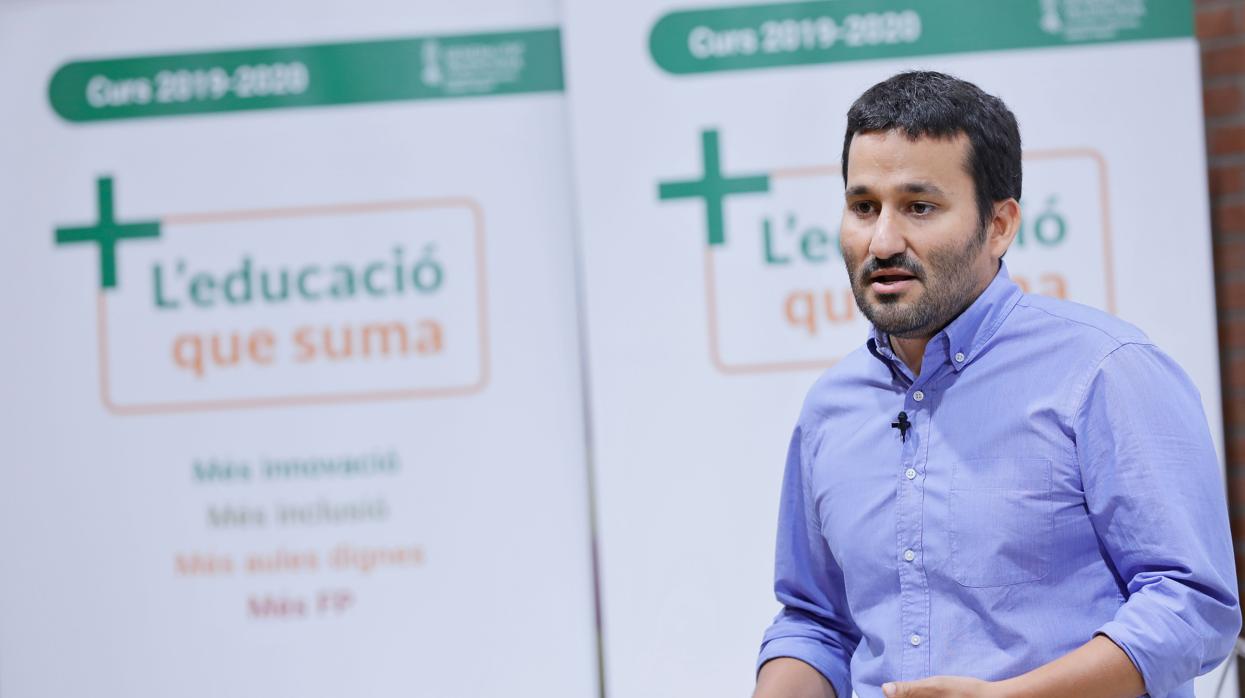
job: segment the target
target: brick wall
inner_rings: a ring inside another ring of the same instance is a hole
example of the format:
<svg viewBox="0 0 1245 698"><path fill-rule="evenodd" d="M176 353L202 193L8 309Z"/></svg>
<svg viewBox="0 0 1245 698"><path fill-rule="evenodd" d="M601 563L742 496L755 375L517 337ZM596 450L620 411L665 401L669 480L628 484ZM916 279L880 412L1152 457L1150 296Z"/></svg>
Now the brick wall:
<svg viewBox="0 0 1245 698"><path fill-rule="evenodd" d="M1229 500L1239 579L1245 582L1245 0L1196 0L1196 30L1202 49L1202 71L1214 259L1218 312ZM1241 672L1241 694L1245 696L1245 672Z"/></svg>

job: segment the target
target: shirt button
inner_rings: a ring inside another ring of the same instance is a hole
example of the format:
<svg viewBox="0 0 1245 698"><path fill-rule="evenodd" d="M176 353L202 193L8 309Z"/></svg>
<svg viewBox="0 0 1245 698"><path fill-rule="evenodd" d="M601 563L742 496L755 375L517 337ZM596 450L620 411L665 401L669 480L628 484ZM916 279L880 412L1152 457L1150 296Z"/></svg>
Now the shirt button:
<svg viewBox="0 0 1245 698"><path fill-rule="evenodd" d="M919 402L923 401L925 395L922 391L918 390L919 391L914 392L912 397L915 401Z"/></svg>
<svg viewBox="0 0 1245 698"><path fill-rule="evenodd" d="M954 356L954 360L957 362L963 362L966 358L963 352L957 352Z"/></svg>
<svg viewBox="0 0 1245 698"><path fill-rule="evenodd" d="M910 642L914 647L920 645L922 641L922 637L916 634L912 634L910 638Z"/></svg>
<svg viewBox="0 0 1245 698"><path fill-rule="evenodd" d="M905 475L907 479L911 480L915 478L917 474L916 470L912 468L909 468L905 471Z"/></svg>
<svg viewBox="0 0 1245 698"><path fill-rule="evenodd" d="M904 560L910 562L914 560L916 556L915 552L910 549L904 551L903 556Z"/></svg>

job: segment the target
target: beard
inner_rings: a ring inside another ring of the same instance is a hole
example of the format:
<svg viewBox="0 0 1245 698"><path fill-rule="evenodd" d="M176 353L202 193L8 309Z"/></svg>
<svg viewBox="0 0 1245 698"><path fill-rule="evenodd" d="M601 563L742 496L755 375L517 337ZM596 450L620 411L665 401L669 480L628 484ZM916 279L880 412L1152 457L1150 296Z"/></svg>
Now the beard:
<svg viewBox="0 0 1245 698"><path fill-rule="evenodd" d="M882 260L871 258L862 264L843 254L856 303L863 314L880 331L888 335L903 338L929 337L938 332L968 307L979 294L978 281L972 270L974 261L985 242L985 236L978 234L971 237L965 246L958 248L938 248L930 251L926 266L904 253ZM907 300L913 293L881 295L870 301L870 274L886 269L903 270L917 277L921 292L914 300Z"/></svg>

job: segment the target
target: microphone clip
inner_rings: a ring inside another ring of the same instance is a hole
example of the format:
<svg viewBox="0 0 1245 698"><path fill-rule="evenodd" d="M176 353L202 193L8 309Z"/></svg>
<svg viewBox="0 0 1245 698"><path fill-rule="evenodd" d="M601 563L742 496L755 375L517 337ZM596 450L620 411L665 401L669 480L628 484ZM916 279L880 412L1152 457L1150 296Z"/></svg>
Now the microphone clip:
<svg viewBox="0 0 1245 698"><path fill-rule="evenodd" d="M905 411L900 411L897 416L897 421L891 423L891 426L899 430L901 435L901 441L906 441L906 432L912 426Z"/></svg>

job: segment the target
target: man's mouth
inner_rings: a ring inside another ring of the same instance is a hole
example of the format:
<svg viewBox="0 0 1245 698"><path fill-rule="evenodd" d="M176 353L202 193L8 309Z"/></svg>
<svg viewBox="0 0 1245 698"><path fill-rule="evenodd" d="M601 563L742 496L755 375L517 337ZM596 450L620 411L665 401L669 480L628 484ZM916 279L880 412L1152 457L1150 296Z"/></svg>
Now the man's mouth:
<svg viewBox="0 0 1245 698"><path fill-rule="evenodd" d="M904 292L917 283L917 277L907 271L886 269L877 271L869 275L872 290L879 294L895 294Z"/></svg>

